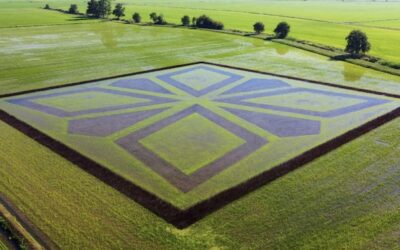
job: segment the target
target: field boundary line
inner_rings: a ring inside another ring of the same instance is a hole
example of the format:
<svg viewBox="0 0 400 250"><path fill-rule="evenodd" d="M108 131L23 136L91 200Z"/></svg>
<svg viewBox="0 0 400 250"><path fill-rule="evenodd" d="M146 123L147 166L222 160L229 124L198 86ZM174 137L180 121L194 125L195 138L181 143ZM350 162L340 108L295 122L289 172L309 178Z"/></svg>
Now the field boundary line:
<svg viewBox="0 0 400 250"><path fill-rule="evenodd" d="M304 153L259 174L235 186L225 190L184 210L180 209L166 201L117 174L102 165L35 128L27 123L0 109L0 120L6 123L54 152L110 186L124 194L165 220L178 228L185 228L195 223L210 214L220 209L226 205L246 195L270 182L275 180L296 169L301 167L310 162L371 131L388 122L400 117L400 107L395 109L372 120L342 134L326 142L316 146ZM186 65L205 64L263 74L282 77L281 75L236 67L213 63L203 62L194 62ZM307 82L317 84L357 91L357 88L350 87L309 80L302 80ZM400 98L400 96L391 94L361 89L358 91L362 92ZM283 76L289 79L300 80L303 78ZM164 69L166 68L154 69L144 72L152 72ZM167 67L168 69L182 67L181 65ZM60 88L62 86L57 86L49 89ZM130 75L140 74L140 71ZM80 83L76 83L68 86L74 86ZM84 83L94 82L92 81L82 82ZM36 90L32 92L37 92L42 90Z"/></svg>
<svg viewBox="0 0 400 250"><path fill-rule="evenodd" d="M307 21L318 22L336 24L344 24L341 22L339 22L327 20L308 18L306 17L292 16L277 14L268 13L262 12L248 11L232 10L222 9L202 8L187 7L173 6L168 6L162 5L158 7L160 7L164 8L179 9L183 9L203 11L203 10L208 11L224 12L233 13L247 14L254 15L266 16L279 17ZM151 5L129 4L133 6L146 7L151 7Z"/></svg>
<svg viewBox="0 0 400 250"><path fill-rule="evenodd" d="M11 216L15 218L16 222L11 221L6 217L8 217L4 212L0 210L0 214L2 214L7 220L12 228L22 237L27 241L29 247L33 249L59 249L59 247L45 234L39 229L25 216L23 212L18 209L17 206L1 193L0 194L0 203L6 210L5 212L9 213ZM19 225L23 227L19 229ZM29 237L34 238L29 240Z"/></svg>
<svg viewBox="0 0 400 250"><path fill-rule="evenodd" d="M368 27L378 29L396 31L400 29L378 26L361 25L361 23L377 22L382 21L392 21L392 20L396 21L400 19L396 18L383 20L374 20L368 21L370 20L354 21L338 21L318 19L298 16L293 16L278 14L269 13L263 12L249 11L231 10L223 9L201 8L188 7L174 6L170 6L162 5L158 7L166 8L187 10L208 11L222 12L231 13L246 14L263 16L278 17L296 20L306 21L310 22L314 22L325 23L334 25L353 26ZM133 2L132 6L145 7L151 7L151 5L134 4Z"/></svg>

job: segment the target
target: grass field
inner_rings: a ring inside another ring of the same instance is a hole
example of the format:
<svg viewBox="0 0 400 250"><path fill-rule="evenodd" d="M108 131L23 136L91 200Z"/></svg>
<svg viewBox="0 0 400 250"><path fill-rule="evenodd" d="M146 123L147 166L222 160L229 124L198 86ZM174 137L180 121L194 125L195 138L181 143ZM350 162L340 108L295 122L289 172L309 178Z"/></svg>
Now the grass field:
<svg viewBox="0 0 400 250"><path fill-rule="evenodd" d="M134 247L140 249L241 249L245 248L264 249L339 249L395 249L399 247L398 241L400 229L399 163L400 159L400 120L396 119L358 139L267 185L231 204L184 230L178 230L133 201L9 126L0 121L0 191L8 197L42 230L63 249L117 249ZM206 60L250 68L270 71L351 86L400 94L400 78L341 62L335 62L321 56L277 44L239 37L206 32L154 27L139 27L114 23L87 24L85 20L79 25L60 20L71 17L58 13L59 17L45 21L35 15L41 25L54 21L64 25L24 28L0 28L0 90L1 94L154 68L199 60ZM21 22L18 18L7 19L9 27ZM40 6L45 2L32 2Z"/></svg>
<svg viewBox="0 0 400 250"><path fill-rule="evenodd" d="M56 26L0 29L0 68L2 75L0 82L0 93L2 94L54 85L103 77L202 60L211 61L284 74L295 75L300 77L391 92L400 94L399 76L392 76L342 62L330 61L325 57L283 45L254 39L221 34L210 33L206 31L187 30L158 27L140 27L133 25L124 25L116 23L101 23L97 24L64 25Z"/></svg>
<svg viewBox="0 0 400 250"><path fill-rule="evenodd" d="M305 40L341 48L345 46L345 38L352 29L361 29L367 33L372 45L371 55L377 56L393 62L400 62L400 51L396 49L396 44L400 43L400 35L398 23L400 19L400 2L367 2L363 3L351 2L339 2L327 1L322 4L317 1L300 1L296 2L290 1L228 1L224 0L212 1L151 1L125 0L127 19L135 12L139 12L145 21L150 21L148 15L152 12L163 13L169 22L180 23L180 19L183 15L196 16L206 14L223 22L228 29L237 29L251 31L254 23L260 20L266 24L266 32L271 34L279 21L287 21L291 26L290 36L301 40ZM71 1L55 1L50 3L58 7L66 9ZM86 4L79 1L81 10L85 10ZM374 23L384 22L378 26Z"/></svg>
<svg viewBox="0 0 400 250"><path fill-rule="evenodd" d="M44 11L42 8L42 3L38 3L25 1L4 1L0 1L1 8L0 11L0 28L6 28L24 26L54 25L77 24L83 22L99 22L96 20L84 20L78 17L69 15L62 15L55 11Z"/></svg>
<svg viewBox="0 0 400 250"><path fill-rule="evenodd" d="M7 195L43 230L61 247L72 248L97 248L106 249L133 246L143 249L202 248L238 248L242 247L263 248L320 248L333 249L350 247L355 249L376 248L396 248L399 229L399 210L398 181L400 177L398 166L400 145L396 135L400 132L400 119L392 122L289 175L266 186L210 216L191 227L182 231L175 229L127 198L53 153L1 122L0 145L2 149L0 157L2 163L0 183L1 190Z"/></svg>

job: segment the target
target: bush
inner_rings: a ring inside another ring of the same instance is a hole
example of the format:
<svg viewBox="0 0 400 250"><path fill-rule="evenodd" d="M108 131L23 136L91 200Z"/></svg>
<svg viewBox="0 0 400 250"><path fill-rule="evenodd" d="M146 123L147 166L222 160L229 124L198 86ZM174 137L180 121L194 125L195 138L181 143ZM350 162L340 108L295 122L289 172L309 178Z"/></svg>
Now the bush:
<svg viewBox="0 0 400 250"><path fill-rule="evenodd" d="M261 22L256 22L253 26L254 31L258 34L262 33L265 29L265 27L263 23Z"/></svg>
<svg viewBox="0 0 400 250"><path fill-rule="evenodd" d="M71 4L69 9L68 12L68 13L72 14L76 14L80 13L78 11L78 6L75 4Z"/></svg>
<svg viewBox="0 0 400 250"><path fill-rule="evenodd" d="M87 4L87 9L86 11L87 15L93 16L99 18L104 18L108 16L111 12L111 4L110 0L90 0Z"/></svg>
<svg viewBox="0 0 400 250"><path fill-rule="evenodd" d="M125 16L125 9L121 3L117 3L114 10L113 11L113 16L114 14L117 18L119 20L121 16Z"/></svg>
<svg viewBox="0 0 400 250"><path fill-rule="evenodd" d="M45 9L50 9L50 8L49 4L46 4L44 8Z"/></svg>
<svg viewBox="0 0 400 250"><path fill-rule="evenodd" d="M167 24L167 23L163 15L162 14L158 15L154 12L153 12L149 15L154 24L160 25L164 25Z"/></svg>
<svg viewBox="0 0 400 250"><path fill-rule="evenodd" d="M151 14L149 15L151 20L152 20L154 24L157 20L157 14L155 12L151 12L153 13L149 13Z"/></svg>
<svg viewBox="0 0 400 250"><path fill-rule="evenodd" d="M132 17L133 21L136 23L140 23L141 21L141 17L139 13L135 12Z"/></svg>
<svg viewBox="0 0 400 250"><path fill-rule="evenodd" d="M213 29L222 30L224 27L223 23L219 22L220 21L215 21L209 17L205 15L202 15L196 19L196 27L209 29Z"/></svg>
<svg viewBox="0 0 400 250"><path fill-rule="evenodd" d="M187 15L186 15L182 17L181 20L183 26L189 26L190 24L190 17Z"/></svg>
<svg viewBox="0 0 400 250"><path fill-rule="evenodd" d="M192 26L195 27L196 25L197 19L198 18L194 17L192 19Z"/></svg>
<svg viewBox="0 0 400 250"><path fill-rule="evenodd" d="M98 1L94 0L90 0L87 4L87 7L86 14L91 16L95 16L97 15L98 5Z"/></svg>
<svg viewBox="0 0 400 250"><path fill-rule="evenodd" d="M275 29L274 32L277 38L281 39L286 38L290 31L290 25L288 23L284 22L280 22Z"/></svg>
<svg viewBox="0 0 400 250"><path fill-rule="evenodd" d="M160 16L157 16L155 23L155 24L159 25L163 25L167 24L167 22L162 14L158 15Z"/></svg>

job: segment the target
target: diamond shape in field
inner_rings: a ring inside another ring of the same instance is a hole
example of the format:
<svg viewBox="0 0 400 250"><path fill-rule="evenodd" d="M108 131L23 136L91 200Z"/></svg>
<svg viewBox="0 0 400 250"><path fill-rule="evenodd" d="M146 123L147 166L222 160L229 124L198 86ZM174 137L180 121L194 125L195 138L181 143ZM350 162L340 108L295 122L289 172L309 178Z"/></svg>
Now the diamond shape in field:
<svg viewBox="0 0 400 250"><path fill-rule="evenodd" d="M39 95L8 100L7 102L60 117L73 117L85 114L98 113L126 109L163 103L174 102L177 100L167 98L133 93L115 90L98 88L88 88L81 90L76 90L53 93Z"/></svg>
<svg viewBox="0 0 400 250"><path fill-rule="evenodd" d="M189 108L182 111L138 131L132 133L116 141L116 143L165 179L177 188L184 192L188 192L200 184L206 181L215 175L246 157L267 143L267 140L198 105L194 105Z"/></svg>
<svg viewBox="0 0 400 250"><path fill-rule="evenodd" d="M215 68L203 66L195 66L197 67L192 67L182 70L158 76L158 78L169 84L190 94L194 96L201 96L221 88L229 84L239 80L244 77L234 74L233 73Z"/></svg>
<svg viewBox="0 0 400 250"><path fill-rule="evenodd" d="M195 70L173 76L171 78L182 83L183 83L188 86L197 91L201 91L201 90L217 83L225 80L229 78L229 76L211 71L203 69L195 69Z"/></svg>
<svg viewBox="0 0 400 250"><path fill-rule="evenodd" d="M313 89L299 88L293 88L291 89L287 89L264 93L258 93L234 97L222 98L218 99L218 101L229 103L280 111L289 112L308 115L322 117L333 117L346 114L388 102L388 100L381 99L365 96L350 94L346 94L337 92Z"/></svg>
<svg viewBox="0 0 400 250"><path fill-rule="evenodd" d="M245 142L243 139L237 136L201 115L197 113L194 113L140 140L140 143L183 172L188 175L214 161Z"/></svg>

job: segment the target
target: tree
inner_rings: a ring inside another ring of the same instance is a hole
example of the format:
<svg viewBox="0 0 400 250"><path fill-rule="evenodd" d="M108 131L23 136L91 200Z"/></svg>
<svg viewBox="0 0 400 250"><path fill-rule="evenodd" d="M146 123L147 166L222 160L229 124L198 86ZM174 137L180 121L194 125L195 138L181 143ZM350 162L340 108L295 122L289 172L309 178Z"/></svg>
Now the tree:
<svg viewBox="0 0 400 250"><path fill-rule="evenodd" d="M365 53L369 51L371 47L370 43L369 43L367 35L363 32L359 30L352 30L346 38L347 42L347 47L346 45L345 51L349 53L353 56L358 56Z"/></svg>
<svg viewBox="0 0 400 250"><path fill-rule="evenodd" d="M282 39L287 37L287 36L290 31L290 25L288 23L284 22L280 22L275 29L274 32L276 36L276 38Z"/></svg>
<svg viewBox="0 0 400 250"><path fill-rule="evenodd" d="M167 24L167 23L163 15L162 14L158 15L154 12L153 11L150 15L149 14L150 18L153 22L154 24L161 25Z"/></svg>
<svg viewBox="0 0 400 250"><path fill-rule="evenodd" d="M77 14L78 12L78 6L75 4L71 4L69 9L68 12L68 13L73 14Z"/></svg>
<svg viewBox="0 0 400 250"><path fill-rule="evenodd" d="M90 0L87 4L87 7L86 14L92 16L97 16L98 8L98 1L94 0Z"/></svg>
<svg viewBox="0 0 400 250"><path fill-rule="evenodd" d="M187 15L186 15L182 17L181 20L183 26L189 26L190 24L190 17Z"/></svg>
<svg viewBox="0 0 400 250"><path fill-rule="evenodd" d="M195 27L196 25L197 19L198 18L194 17L192 19L192 26Z"/></svg>
<svg viewBox="0 0 400 250"><path fill-rule="evenodd" d="M50 9L50 8L49 4L46 4L44 8L45 9Z"/></svg>
<svg viewBox="0 0 400 250"><path fill-rule="evenodd" d="M135 23L140 23L141 21L141 17L139 13L135 12L132 17L132 19L133 19Z"/></svg>
<svg viewBox="0 0 400 250"><path fill-rule="evenodd" d="M155 24L159 25L163 25L167 24L167 22L162 14L158 15L160 16L157 16L155 23Z"/></svg>
<svg viewBox="0 0 400 250"><path fill-rule="evenodd" d="M209 17L205 15L202 15L196 19L196 27L202 28L213 29L221 30L225 27L224 26L221 22L215 21Z"/></svg>
<svg viewBox="0 0 400 250"><path fill-rule="evenodd" d="M265 29L265 27L263 23L261 22L256 22L253 26L254 31L258 34L262 33Z"/></svg>
<svg viewBox="0 0 400 250"><path fill-rule="evenodd" d="M157 14L155 12L151 12L153 13L149 13L151 14L149 15L151 20L154 22L152 23L156 23L158 15L157 17Z"/></svg>
<svg viewBox="0 0 400 250"><path fill-rule="evenodd" d="M125 16L125 7L122 7L124 6L120 3L117 3L114 10L113 11L113 16L114 14L117 18L119 20L121 16Z"/></svg>
<svg viewBox="0 0 400 250"><path fill-rule="evenodd" d="M98 4L97 17L104 18L109 16L111 12L111 4L110 0L99 0Z"/></svg>

